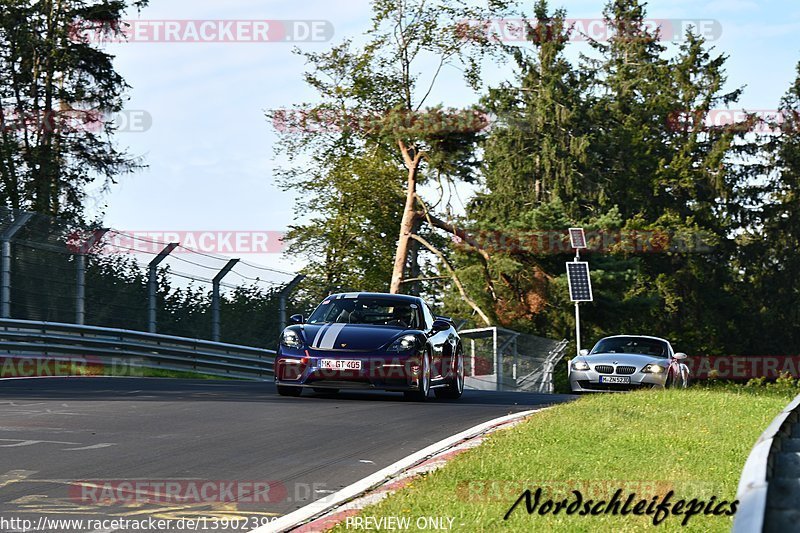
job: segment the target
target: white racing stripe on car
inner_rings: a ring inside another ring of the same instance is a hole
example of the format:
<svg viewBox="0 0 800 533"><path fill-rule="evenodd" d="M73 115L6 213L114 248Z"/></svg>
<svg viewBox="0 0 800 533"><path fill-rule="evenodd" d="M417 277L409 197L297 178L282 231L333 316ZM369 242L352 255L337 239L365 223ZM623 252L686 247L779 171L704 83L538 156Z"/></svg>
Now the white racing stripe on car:
<svg viewBox="0 0 800 533"><path fill-rule="evenodd" d="M318 343L322 335L323 331L327 329L331 325L327 324L319 328L315 337L311 345L313 349L318 347Z"/></svg>
<svg viewBox="0 0 800 533"><path fill-rule="evenodd" d="M345 323L337 323L332 325L328 329L317 347L317 348L322 349L332 349L334 346L337 338L342 330L346 325Z"/></svg>

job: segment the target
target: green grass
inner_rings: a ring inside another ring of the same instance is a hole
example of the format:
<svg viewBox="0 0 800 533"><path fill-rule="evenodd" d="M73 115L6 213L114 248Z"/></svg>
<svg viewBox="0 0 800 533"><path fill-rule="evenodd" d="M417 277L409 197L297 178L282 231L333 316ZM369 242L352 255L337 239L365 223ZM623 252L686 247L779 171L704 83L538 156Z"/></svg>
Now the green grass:
<svg viewBox="0 0 800 533"><path fill-rule="evenodd" d="M674 489L673 503L680 499L733 500L743 465L757 437L799 390L795 388L739 387L719 389L699 388L587 396L537 414L517 427L491 435L482 445L458 456L443 468L413 481L409 486L376 505L364 508L361 517L412 517L412 526L419 517L454 517L453 531L646 531L654 528L651 516L593 516L528 514L523 501L505 522L502 518L525 489L544 488L543 500L571 498L570 490L582 490L585 499L608 499L617 488L623 489L623 501L631 491L646 500ZM686 528L681 526L682 517L670 516L657 527L662 531L730 531L732 516L693 515ZM349 531L344 523L333 531Z"/></svg>
<svg viewBox="0 0 800 533"><path fill-rule="evenodd" d="M225 377L221 377L197 373L189 371L181 371L134 366L125 366L118 369L109 368L101 366L82 366L72 364L69 374L77 376L99 376L120 377L143 378L197 379L206 380L234 380L239 378Z"/></svg>
<svg viewBox="0 0 800 533"><path fill-rule="evenodd" d="M142 374L136 377L159 378L184 379L219 380L227 380L236 379L238 378L221 377L185 371L178 371L161 369L145 368L140 368Z"/></svg>

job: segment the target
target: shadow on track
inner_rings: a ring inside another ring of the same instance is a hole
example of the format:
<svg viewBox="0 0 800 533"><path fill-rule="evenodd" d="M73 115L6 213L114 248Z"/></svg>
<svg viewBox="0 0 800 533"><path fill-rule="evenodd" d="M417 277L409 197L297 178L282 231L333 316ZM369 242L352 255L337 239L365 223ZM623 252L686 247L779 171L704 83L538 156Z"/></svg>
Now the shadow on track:
<svg viewBox="0 0 800 533"><path fill-rule="evenodd" d="M286 398L278 396L272 383L258 382L214 380L189 380L146 378L48 378L24 380L0 380L0 400L8 401L57 400L84 401L143 401L164 402L187 401L193 402L210 401L252 402L282 404L304 402L385 402L406 403L411 406L424 404L405 401L401 393L377 391L344 391L337 394L318 394L306 389L300 398ZM431 397L427 403L452 406L499 405L517 406L550 404L573 400L575 396L567 395L466 390L460 400L439 400Z"/></svg>

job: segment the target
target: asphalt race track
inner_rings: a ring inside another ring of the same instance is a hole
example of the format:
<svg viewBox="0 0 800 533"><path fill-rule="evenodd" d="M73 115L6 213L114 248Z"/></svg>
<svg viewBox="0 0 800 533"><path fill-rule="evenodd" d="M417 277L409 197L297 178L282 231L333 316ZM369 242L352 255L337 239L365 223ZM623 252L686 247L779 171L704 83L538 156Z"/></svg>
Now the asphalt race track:
<svg viewBox="0 0 800 533"><path fill-rule="evenodd" d="M495 417L572 398L568 396L467 391L460 401L405 402L400 394L359 392L324 397L307 391L299 398L279 397L271 384L232 381L79 378L0 381L0 519L66 519L155 518L170 519L205 517L262 521L291 511L362 478L434 442ZM176 498L163 498L167 481L178 487ZM197 487L210 487L211 491L198 496ZM249 530L238 523L232 529Z"/></svg>

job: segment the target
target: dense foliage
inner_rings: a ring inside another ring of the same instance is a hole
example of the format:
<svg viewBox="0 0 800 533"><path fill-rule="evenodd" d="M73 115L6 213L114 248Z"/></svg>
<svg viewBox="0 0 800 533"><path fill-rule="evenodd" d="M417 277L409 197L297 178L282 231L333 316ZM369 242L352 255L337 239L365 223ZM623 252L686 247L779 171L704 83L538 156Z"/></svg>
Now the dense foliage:
<svg viewBox="0 0 800 533"><path fill-rule="evenodd" d="M607 24L615 30L606 42L590 41L591 51L575 62L566 58L572 31L565 10L551 10L546 0L538 0L527 25L525 46L506 46L491 39L472 45L504 56L511 64L509 81L484 90L479 108L494 120L475 138L450 134L462 146L420 141L428 161L449 162L449 166L422 165L419 181L450 184L477 179L481 187L460 214L439 202L418 198L413 208L422 211L412 232L424 232L440 253L419 252L406 260L402 279L427 277L401 289L420 291L443 301L445 312L480 322L482 310L492 323L546 336L571 338L574 325L563 266L573 255L561 240L570 226L584 226L595 238L590 253L596 302L583 306L583 323L590 339L623 331L664 335L686 352L743 354L792 353L800 349L800 329L797 325L800 223L796 220L800 182L800 77L779 105L783 115L777 134L757 134L758 117L751 117L743 124L716 126L704 123L710 111L735 107L743 90L726 90L725 55L717 53L698 35L688 30L678 49L668 50L657 34L647 29L644 3L637 0L609 0L604 11ZM390 143L409 133L391 119L393 106L403 102L402 84L392 84L403 57L386 58L385 35L376 27L366 33L373 45L331 78L370 105L368 112L386 117L370 135L347 129L332 135L306 131L302 142L316 147L307 180L289 180L286 186L304 193L302 221L292 229L292 251L310 260L309 273L319 281L314 297L341 288L388 290L398 227L407 233L406 168ZM376 20L411 20L403 29L425 43L424 33L441 27L425 19L426 3L404 1L393 19L391 6L376 2ZM341 47L315 57L313 73L331 72ZM309 79L326 102L343 93L336 87L323 87ZM428 218L426 204L441 204L444 209ZM357 245L342 247L341 235L349 235ZM343 141L355 143L356 150L337 150ZM325 189L325 201L312 194ZM344 99L337 109L350 109Z"/></svg>
<svg viewBox="0 0 800 533"><path fill-rule="evenodd" d="M141 163L115 146L113 135L117 128L112 116L123 109L127 84L113 66L113 56L103 51L102 38L117 39L123 34L122 19L127 8L138 9L148 4L147 0L42 0L38 1L0 0L0 200L4 206L14 209L29 209L41 213L70 218L81 218L87 186L95 179L107 184L119 176L139 168Z"/></svg>

